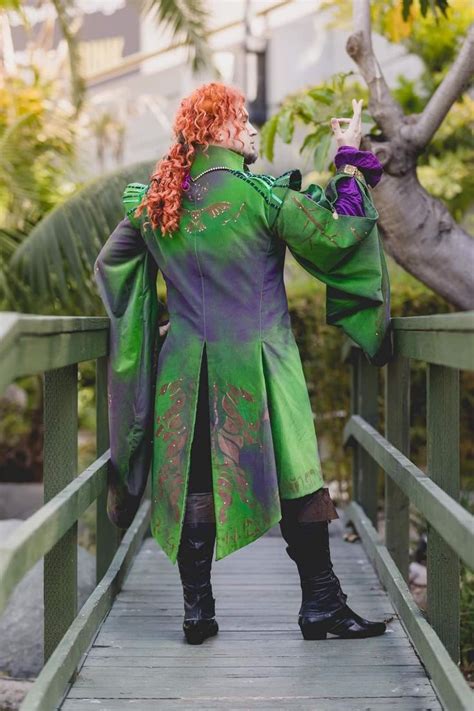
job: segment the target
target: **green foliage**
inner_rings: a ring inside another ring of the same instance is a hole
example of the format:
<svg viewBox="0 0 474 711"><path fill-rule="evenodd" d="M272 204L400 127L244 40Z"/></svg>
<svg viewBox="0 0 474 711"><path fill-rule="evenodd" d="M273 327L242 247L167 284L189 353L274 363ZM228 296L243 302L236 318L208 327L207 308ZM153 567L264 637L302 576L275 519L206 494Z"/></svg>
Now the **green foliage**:
<svg viewBox="0 0 474 711"><path fill-rule="evenodd" d="M438 25L440 23L440 10L446 19L447 12L455 0L429 0L381 0L371 0L370 9L372 22L376 21L379 17L383 17L387 26L391 28L392 41L397 41L400 35L404 36L408 34L414 17L433 17ZM332 16L328 26L346 29L352 29L353 23L353 0L322 0L319 6L319 11L331 10Z"/></svg>
<svg viewBox="0 0 474 711"><path fill-rule="evenodd" d="M95 377L95 361L84 361L78 364L78 419L79 429L95 431L96 421Z"/></svg>
<svg viewBox="0 0 474 711"><path fill-rule="evenodd" d="M455 59L472 18L472 6L463 0L418 3L389 0L383 3L376 1L371 3L371 17L373 30L400 44L423 61L425 68L416 81L408 80L401 75L397 76L397 84L391 91L406 115L421 113ZM293 140L295 127L299 123L307 126L308 131L298 152L312 157L314 170L323 173L329 169L328 155L333 135L330 123L331 116L348 117L352 116L351 101L353 97L362 98L367 106L369 96L367 88L354 81L355 72L338 73L328 80L312 87L307 87L287 97L275 115L264 124L261 133L261 155L273 163L277 138L288 145ZM474 101L466 92L452 107L427 148L418 158L418 178L427 191L444 202L454 219L460 222L466 219L465 229L471 229L473 220L469 221L469 210L472 200L474 181L474 146L473 129ZM319 10L332 9L332 18L326 21L328 27L351 27L352 15L352 2L341 0L335 3L331 0L322 4ZM362 115L364 132L375 137L381 133L369 113L365 111ZM440 19L439 9L447 20Z"/></svg>
<svg viewBox="0 0 474 711"><path fill-rule="evenodd" d="M64 95L64 84L42 77L41 67L30 64L28 83L19 76L3 76L0 88L0 309L53 314L95 314L101 308L90 275L91 259L122 215L115 200L115 206L98 183L92 183L92 191L97 187L105 203L91 210L91 190L71 204L63 202L81 187L75 175L76 141L79 124L76 120L82 104L84 87L77 44L78 35L70 30L65 3L54 2L58 22L69 51L72 103ZM219 78L207 41L209 12L201 0L192 0L183 4L167 0L137 0L138 9L142 14L153 13L160 28L167 26L175 34L182 36L192 53L192 70L209 69ZM17 10L26 34L32 30L20 0L0 0L0 10ZM128 180L129 174L125 169L123 176ZM31 40L33 46L37 38L32 35ZM64 203L64 210L55 209ZM135 173L130 179L140 179Z"/></svg>
<svg viewBox="0 0 474 711"><path fill-rule="evenodd" d="M392 13L388 8L383 9L375 2L373 14L373 29L391 40L400 43L408 52L416 55L423 61L424 69L416 82L407 81L401 74L397 78L397 83L392 92L406 114L414 114L422 112L429 100L440 84L457 56L472 21L472 4L463 0L451 0L444 13L448 21L441 21L433 15L411 8L410 22L403 28L394 27L393 14L398 11L399 0L391 0ZM417 174L421 183L429 193L441 200L449 210L455 220L461 221L467 216L474 192L473 168L474 164L474 144L473 131L474 101L466 91L472 86L472 79L463 96L454 103L425 151L419 156ZM466 222L465 228L469 230L474 226Z"/></svg>
<svg viewBox="0 0 474 711"><path fill-rule="evenodd" d="M392 94L396 100L403 108L406 113L412 114L421 113L425 105L425 101L417 92L417 81L407 79L400 74L397 78L398 82L397 86L392 89Z"/></svg>
<svg viewBox="0 0 474 711"><path fill-rule="evenodd" d="M58 87L54 82L42 80L37 70L33 68L32 81L28 83L19 77L5 76L0 91L0 227L12 230L24 231L31 223L35 223L47 211L69 194L73 186L67 180L75 158L75 128L67 111L58 106Z"/></svg>
<svg viewBox="0 0 474 711"><path fill-rule="evenodd" d="M9 263L9 272L15 276L19 286L14 304L7 306L12 310L42 314L94 315L101 311L93 277L93 263L103 244L123 216L121 196L126 184L134 180L146 182L153 164L146 162L129 166L91 181L70 198L52 210L33 229L17 248Z"/></svg>
<svg viewBox="0 0 474 711"><path fill-rule="evenodd" d="M437 9L441 10L441 11L445 17L447 16L446 12L446 8L448 8L448 4L447 0L419 0L421 12L423 16L427 15L429 10L431 10L436 18L437 16ZM408 19L413 4L413 0L403 0L402 16L405 21Z"/></svg>
<svg viewBox="0 0 474 711"><path fill-rule="evenodd" d="M42 388L42 378L36 375L18 378L7 391L9 395L0 397L0 481L13 481L17 482L42 481L43 443L43 435L42 422L43 417Z"/></svg>
<svg viewBox="0 0 474 711"><path fill-rule="evenodd" d="M441 18L433 13L423 13L414 6L411 10L409 21L402 25L394 20L399 10L400 0L391 0L383 3L372 3L372 14L373 30L385 36L389 40L402 44L407 51L420 57L426 68L423 78L424 83L431 93L440 82L446 72L456 57L462 41L465 36L472 21L472 4L463 0L451 0L444 13L445 18Z"/></svg>
<svg viewBox="0 0 474 711"><path fill-rule="evenodd" d="M330 80L311 87L307 87L288 96L279 110L261 128L260 144L262 155L272 163L274 159L275 143L277 137L287 144L292 142L296 125L300 123L310 127L298 153L312 155L315 171L323 171L329 167L328 155L333 135L329 120L334 116L351 118L352 114L351 100L355 95L366 100L368 95L367 89L356 83L347 84L347 78L355 75L354 71L336 73ZM362 121L366 123L366 128L370 129L375 125L368 112L362 112Z"/></svg>
<svg viewBox="0 0 474 711"><path fill-rule="evenodd" d="M4 310L14 310L17 299L22 292L22 282L10 268L10 261L26 236L42 216L65 198L74 186L69 180L75 155L75 127L67 111L58 103L57 88L53 81L43 81L33 67L31 84L18 77L6 76L0 89L0 308Z"/></svg>

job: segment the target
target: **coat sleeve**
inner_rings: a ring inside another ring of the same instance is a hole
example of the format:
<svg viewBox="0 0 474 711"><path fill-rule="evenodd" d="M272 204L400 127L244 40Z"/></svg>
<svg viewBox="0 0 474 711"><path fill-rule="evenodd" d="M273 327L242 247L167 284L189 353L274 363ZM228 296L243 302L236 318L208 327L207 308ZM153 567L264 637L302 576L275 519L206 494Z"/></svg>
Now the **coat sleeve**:
<svg viewBox="0 0 474 711"><path fill-rule="evenodd" d="M358 169L352 157L340 165L326 188L313 184L301 193L301 171L289 171L275 180L271 190L269 228L276 237L284 241L296 260L306 271L326 284L326 323L341 328L363 351L371 364L381 367L393 357L393 340L390 312L390 283L383 247L378 231L377 222L379 216L371 197L368 182L374 184L374 176L364 175L364 167ZM357 185L363 204L363 214L342 214L351 211L348 207L348 193ZM344 167L353 163L356 170ZM346 180L351 176L351 186Z"/></svg>
<svg viewBox="0 0 474 711"><path fill-rule="evenodd" d="M103 246L94 263L94 275L100 296L110 320L109 337L109 354L107 362L110 451L107 510L109 519L120 528L129 528L137 511L147 482L152 451L154 394L159 343L158 324L160 308L156 287L158 267L142 236L140 228L127 217L120 221Z"/></svg>

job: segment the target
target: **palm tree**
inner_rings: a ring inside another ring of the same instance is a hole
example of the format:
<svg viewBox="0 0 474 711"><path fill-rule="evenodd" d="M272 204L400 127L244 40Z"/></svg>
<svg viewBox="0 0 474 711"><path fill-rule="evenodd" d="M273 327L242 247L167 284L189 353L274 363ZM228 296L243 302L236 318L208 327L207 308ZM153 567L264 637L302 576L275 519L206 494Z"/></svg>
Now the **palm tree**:
<svg viewBox="0 0 474 711"><path fill-rule="evenodd" d="M184 45L190 49L192 71L197 72L202 69L212 68L217 72L213 64L212 54L207 43L209 13L202 0L188 0L181 2L174 0L134 0L141 15L154 16L158 28L170 27L174 37L182 37ZM74 0L51 0L56 12L57 21L68 48L72 101L77 116L83 107L86 90L86 85L80 69L81 64L79 55L78 32L80 25L72 23L72 15L76 16ZM22 8L22 0L0 0L0 13L9 10L19 11L23 18L24 24L28 27L28 20Z"/></svg>
<svg viewBox="0 0 474 711"><path fill-rule="evenodd" d="M150 13L155 16L158 27L171 26L174 37L183 36L185 45L191 49L191 65L194 72L213 66L212 55L206 40L209 15L201 0L188 0L183 3L176 0L135 0L139 10L142 15ZM71 20L70 15L71 3L66 4L63 0L51 0L56 10L58 22L69 49L69 58L72 100L78 114L83 106L86 88L84 80L80 73L80 61L77 37L77 32L71 31Z"/></svg>
<svg viewBox="0 0 474 711"><path fill-rule="evenodd" d="M47 214L31 231L16 249L9 263L9 273L15 275L19 283L29 285L21 294L21 311L38 313L78 315L97 315L100 305L93 280L93 263L106 237L111 233L123 215L121 195L126 184L135 181L146 183L156 161L137 163L92 180L71 197Z"/></svg>
<svg viewBox="0 0 474 711"><path fill-rule="evenodd" d="M125 181L146 178L147 168L129 168L83 185L77 183L74 173L76 154L76 126L83 111L86 85L80 71L77 28L71 21L72 1L53 0L59 26L67 43L70 74L72 107L59 107L61 97L53 80L42 77L39 62L32 63L33 81L23 79L20 70L16 68L12 42L8 42L9 27L7 10L18 10L26 27L29 21L20 0L0 0L0 20L6 41L0 59L0 64L6 71L0 73L0 222L0 308L45 313L95 313L99 303L90 280L91 263L105 236L121 217L121 206L117 198ZM136 0L141 13L154 16L159 27L170 26L175 37L182 37L192 56L191 65L194 73L206 66L218 75L207 40L208 13L201 0ZM50 42L53 25L43 33L43 42Z"/></svg>

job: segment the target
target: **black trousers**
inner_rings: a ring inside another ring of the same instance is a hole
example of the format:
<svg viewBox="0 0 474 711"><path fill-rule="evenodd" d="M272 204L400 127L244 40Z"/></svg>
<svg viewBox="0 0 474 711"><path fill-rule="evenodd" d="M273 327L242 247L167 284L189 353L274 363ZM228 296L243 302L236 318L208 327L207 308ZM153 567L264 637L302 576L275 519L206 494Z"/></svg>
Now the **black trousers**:
<svg viewBox="0 0 474 711"><path fill-rule="evenodd" d="M210 431L210 418L208 396L209 387L208 382L208 370L206 352L206 344L204 349L199 384L199 388L194 435L191 447L190 470L188 493L209 493L213 491L212 476ZM283 520L284 518L297 516L300 521L314 521L331 520L339 517L326 486L316 491L295 499L281 499Z"/></svg>
<svg viewBox="0 0 474 711"><path fill-rule="evenodd" d="M211 444L210 437L210 418L208 396L208 370L206 352L206 346L204 343L204 349L199 384L199 390L194 435L191 448L191 455L189 485L188 493L212 492Z"/></svg>

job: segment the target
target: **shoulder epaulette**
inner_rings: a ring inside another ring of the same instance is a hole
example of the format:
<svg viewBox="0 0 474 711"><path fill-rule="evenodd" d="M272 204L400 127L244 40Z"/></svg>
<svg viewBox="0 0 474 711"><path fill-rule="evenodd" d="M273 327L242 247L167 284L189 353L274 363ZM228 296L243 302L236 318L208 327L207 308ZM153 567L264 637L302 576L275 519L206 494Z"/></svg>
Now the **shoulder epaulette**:
<svg viewBox="0 0 474 711"><path fill-rule="evenodd" d="M136 182L134 182L127 184L122 195L122 202L126 217L128 217L131 223L135 227L140 227L140 222L139 218L134 217L134 212L141 202L150 184L144 184Z"/></svg>

